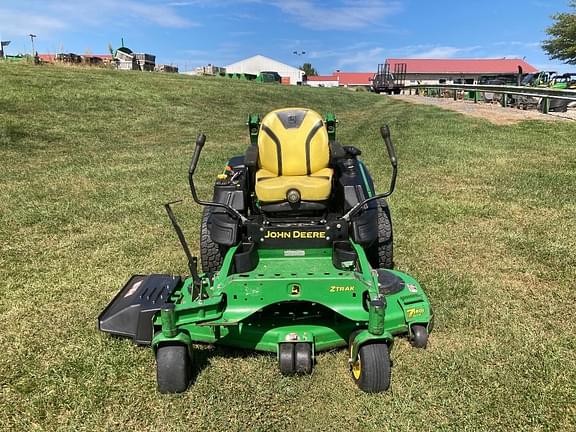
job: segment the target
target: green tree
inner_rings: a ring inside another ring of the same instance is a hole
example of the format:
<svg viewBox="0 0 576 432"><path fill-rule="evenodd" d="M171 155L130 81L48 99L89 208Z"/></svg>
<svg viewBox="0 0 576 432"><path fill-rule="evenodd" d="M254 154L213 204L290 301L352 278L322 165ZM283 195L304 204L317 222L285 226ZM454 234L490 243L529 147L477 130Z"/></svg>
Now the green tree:
<svg viewBox="0 0 576 432"><path fill-rule="evenodd" d="M305 63L299 68L305 72L306 76L318 76L318 74L314 67L312 67L311 63Z"/></svg>
<svg viewBox="0 0 576 432"><path fill-rule="evenodd" d="M569 64L576 64L576 0L570 0L570 7L575 10L571 13L561 13L551 16L556 22L546 30L547 34L552 36L542 43L542 47L552 59L556 59L561 60Z"/></svg>

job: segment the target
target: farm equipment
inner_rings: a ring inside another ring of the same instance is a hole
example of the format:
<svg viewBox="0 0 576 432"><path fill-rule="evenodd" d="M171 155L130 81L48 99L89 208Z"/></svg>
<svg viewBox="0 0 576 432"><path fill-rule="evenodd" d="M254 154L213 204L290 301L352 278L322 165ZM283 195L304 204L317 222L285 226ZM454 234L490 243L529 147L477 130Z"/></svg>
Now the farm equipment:
<svg viewBox="0 0 576 432"><path fill-rule="evenodd" d="M556 75L551 78L548 84L548 86L554 89L567 90L576 89L576 74L572 73L564 73L566 74ZM573 107L575 103L565 99L550 99L547 103L548 105L547 110L551 112L566 112L568 109ZM538 103L537 107L539 111L543 112L546 111L545 106L545 102L542 98Z"/></svg>
<svg viewBox="0 0 576 432"><path fill-rule="evenodd" d="M556 73L549 71L542 71L528 74L521 80L520 86L529 87L541 87L539 88L547 87ZM517 95L510 97L510 105L524 110L537 107L541 99L532 96L520 95Z"/></svg>
<svg viewBox="0 0 576 432"><path fill-rule="evenodd" d="M277 72L273 71L261 71L258 75L246 73L232 73L220 72L215 75L219 77L234 79L245 81L252 81L264 83L280 83L282 78Z"/></svg>
<svg viewBox="0 0 576 432"><path fill-rule="evenodd" d="M501 74L503 75L491 76L483 76L479 78L478 83L482 85L494 85L511 86L518 85L522 78L522 75L516 74ZM489 103L502 103L503 95L499 93L487 92L483 93L484 102Z"/></svg>
<svg viewBox="0 0 576 432"><path fill-rule="evenodd" d="M371 90L376 93L396 94L400 94L401 91L405 84L407 65L406 63L395 63L393 73L391 70L389 63L379 64L377 72L372 79Z"/></svg>
<svg viewBox="0 0 576 432"><path fill-rule="evenodd" d="M552 88L563 89L576 89L576 73L566 73L561 75L557 75L552 78L550 85Z"/></svg>
<svg viewBox="0 0 576 432"><path fill-rule="evenodd" d="M365 392L380 392L389 389L391 374L390 350L396 336L405 336L415 348L425 348L433 325L433 313L426 295L414 278L393 268L392 222L386 198L396 189L397 161L388 126L380 128L392 168L389 191L377 194L371 177L360 157L362 151L352 146L341 146L336 140L336 117L329 113L324 119L314 111L301 108L290 108L272 111L262 119L257 115L250 115L248 125L251 144L244 155L231 158L225 170L215 181L212 201L203 201L197 194L194 176L206 137L199 134L187 176L193 200L204 207L200 244L202 272L197 271L197 258L193 257L170 204L165 207L188 260L190 277L161 274L133 275L99 317L99 330L118 336L130 337L138 344L151 344L156 356L158 389L165 394L187 390L194 368L195 344L213 344L276 353L280 372L285 375L312 373L317 352L347 346L349 350L349 365L354 382Z"/></svg>

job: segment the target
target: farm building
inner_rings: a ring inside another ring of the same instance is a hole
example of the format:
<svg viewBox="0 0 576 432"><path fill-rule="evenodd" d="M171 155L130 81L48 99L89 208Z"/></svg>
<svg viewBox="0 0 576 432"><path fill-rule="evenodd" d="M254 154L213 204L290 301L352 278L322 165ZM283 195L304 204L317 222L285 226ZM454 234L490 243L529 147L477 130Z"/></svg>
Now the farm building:
<svg viewBox="0 0 576 432"><path fill-rule="evenodd" d="M518 74L521 67L522 73L532 73L538 70L521 59L505 59L387 59L386 63L390 64L390 69L392 72L397 64L406 64L406 83L417 84L415 83L430 84L450 84L454 83L461 84L475 84L483 76L495 76L507 74Z"/></svg>
<svg viewBox="0 0 576 432"><path fill-rule="evenodd" d="M56 54L38 54L38 58L41 62L48 63L84 64L93 66L106 65L112 63L112 56L109 54L88 54L80 55L73 53L60 53Z"/></svg>
<svg viewBox="0 0 576 432"><path fill-rule="evenodd" d="M227 73L232 74L249 74L258 75L262 72L277 72L282 78L282 83L286 84L299 85L303 82L304 73L302 70L261 55L257 55L229 65L225 67Z"/></svg>
<svg viewBox="0 0 576 432"><path fill-rule="evenodd" d="M338 87L339 85L338 78L334 76L310 76L306 78L306 84L312 87Z"/></svg>
<svg viewBox="0 0 576 432"><path fill-rule="evenodd" d="M224 74L227 72L226 69L227 68L215 66L211 64L207 64L209 65L198 67L196 67L192 73L189 74L200 75L204 75L215 76L220 74Z"/></svg>
<svg viewBox="0 0 576 432"><path fill-rule="evenodd" d="M371 84L371 80L374 76L374 72L343 72L338 70L332 73L338 80L339 86L346 87L364 87L368 88Z"/></svg>
<svg viewBox="0 0 576 432"><path fill-rule="evenodd" d="M370 86L372 77L374 76L374 72L344 72L337 70L332 75L320 76L314 76L306 77L306 84L312 87L364 87L368 88Z"/></svg>
<svg viewBox="0 0 576 432"><path fill-rule="evenodd" d="M154 71L155 65L155 56L150 54L140 53L135 53L127 47L122 47L117 49L114 55L114 60L119 70L131 70Z"/></svg>
<svg viewBox="0 0 576 432"><path fill-rule="evenodd" d="M179 71L177 66L162 64L156 64L154 69L156 72L173 73L178 73L178 71Z"/></svg>

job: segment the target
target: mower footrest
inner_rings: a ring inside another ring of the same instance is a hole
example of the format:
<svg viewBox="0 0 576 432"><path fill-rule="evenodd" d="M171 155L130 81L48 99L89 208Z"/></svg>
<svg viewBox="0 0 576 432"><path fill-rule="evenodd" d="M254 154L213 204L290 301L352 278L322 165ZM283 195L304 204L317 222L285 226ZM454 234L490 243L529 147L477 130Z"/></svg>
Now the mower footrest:
<svg viewBox="0 0 576 432"><path fill-rule="evenodd" d="M118 336L130 337L139 345L150 345L153 337L153 317L168 300L174 291L181 284L181 277L161 274L146 275L133 275L112 301L99 316L99 330Z"/></svg>

